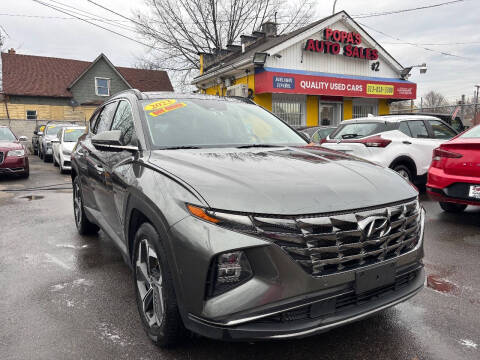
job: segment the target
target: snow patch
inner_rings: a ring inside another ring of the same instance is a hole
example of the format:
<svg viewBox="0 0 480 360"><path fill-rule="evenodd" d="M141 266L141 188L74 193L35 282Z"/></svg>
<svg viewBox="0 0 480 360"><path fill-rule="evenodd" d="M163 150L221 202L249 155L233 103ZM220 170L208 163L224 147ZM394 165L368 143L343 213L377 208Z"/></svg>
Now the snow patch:
<svg viewBox="0 0 480 360"><path fill-rule="evenodd" d="M56 247L63 248L79 249L83 249L88 247L88 245L87 244L80 246L78 246L70 244L56 244Z"/></svg>
<svg viewBox="0 0 480 360"><path fill-rule="evenodd" d="M107 323L100 323L99 327L98 329L100 333L100 337L104 340L123 347L131 344L130 343L130 342L124 339L124 338L119 330L115 328L111 325Z"/></svg>
<svg viewBox="0 0 480 360"><path fill-rule="evenodd" d="M461 345L462 345L469 348L476 349L477 349L478 345L474 342L471 340L467 339L463 339L459 341Z"/></svg>

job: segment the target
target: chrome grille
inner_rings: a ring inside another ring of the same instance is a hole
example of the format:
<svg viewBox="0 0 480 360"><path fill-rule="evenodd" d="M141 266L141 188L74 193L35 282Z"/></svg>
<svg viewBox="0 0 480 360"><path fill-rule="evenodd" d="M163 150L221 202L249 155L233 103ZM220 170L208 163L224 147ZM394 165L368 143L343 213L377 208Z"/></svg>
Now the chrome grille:
<svg viewBox="0 0 480 360"><path fill-rule="evenodd" d="M413 249L419 240L421 228L421 213L418 200L371 209L362 209L348 213L342 213L285 219L253 216L252 218L257 232L260 236L276 243L309 273L315 276L320 276L358 268L396 257Z"/></svg>

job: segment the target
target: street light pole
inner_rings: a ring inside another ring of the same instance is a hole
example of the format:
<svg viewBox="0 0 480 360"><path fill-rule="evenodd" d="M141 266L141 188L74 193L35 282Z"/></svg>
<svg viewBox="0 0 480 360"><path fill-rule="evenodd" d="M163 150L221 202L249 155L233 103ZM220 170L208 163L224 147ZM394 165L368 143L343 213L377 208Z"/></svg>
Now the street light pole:
<svg viewBox="0 0 480 360"><path fill-rule="evenodd" d="M477 107L478 103L479 91L480 85L475 85L476 91L476 97L475 101L474 114L473 125L476 125L477 123Z"/></svg>

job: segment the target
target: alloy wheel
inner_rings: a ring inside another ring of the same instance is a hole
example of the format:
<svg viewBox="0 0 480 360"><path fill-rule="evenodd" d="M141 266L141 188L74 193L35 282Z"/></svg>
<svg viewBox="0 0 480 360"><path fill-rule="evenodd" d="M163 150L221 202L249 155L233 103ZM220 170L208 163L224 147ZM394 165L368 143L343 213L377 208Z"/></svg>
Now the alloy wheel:
<svg viewBox="0 0 480 360"><path fill-rule="evenodd" d="M161 266L156 252L147 239L143 239L138 243L136 263L136 281L137 287L141 301L143 315L147 323L150 327L157 326L161 326L164 318L165 310L165 301L163 293L163 279Z"/></svg>
<svg viewBox="0 0 480 360"><path fill-rule="evenodd" d="M398 171L397 169L397 173L401 176L407 180L411 180L410 179L409 173L405 170L403 169L399 169Z"/></svg>

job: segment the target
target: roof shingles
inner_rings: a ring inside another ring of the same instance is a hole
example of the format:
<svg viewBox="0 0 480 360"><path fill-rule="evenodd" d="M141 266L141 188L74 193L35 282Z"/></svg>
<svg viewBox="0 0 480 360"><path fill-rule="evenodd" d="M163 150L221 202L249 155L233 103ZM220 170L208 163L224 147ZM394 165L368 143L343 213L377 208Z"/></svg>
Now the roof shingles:
<svg viewBox="0 0 480 360"><path fill-rule="evenodd" d="M84 72L91 62L68 59L16 54L6 53L2 53L2 71L3 93L8 95L36 96L69 98L73 96L67 87ZM165 71L149 70L121 67L116 67L117 70L131 86L142 91L174 91L167 73Z"/></svg>

